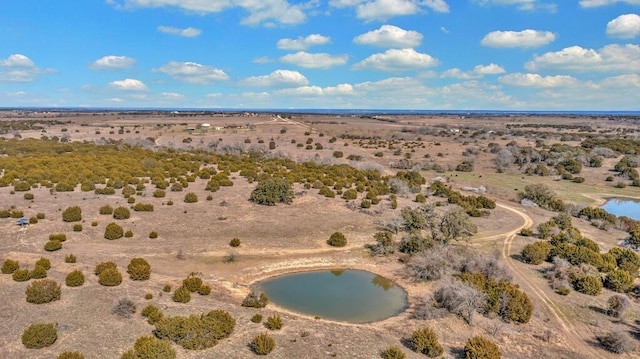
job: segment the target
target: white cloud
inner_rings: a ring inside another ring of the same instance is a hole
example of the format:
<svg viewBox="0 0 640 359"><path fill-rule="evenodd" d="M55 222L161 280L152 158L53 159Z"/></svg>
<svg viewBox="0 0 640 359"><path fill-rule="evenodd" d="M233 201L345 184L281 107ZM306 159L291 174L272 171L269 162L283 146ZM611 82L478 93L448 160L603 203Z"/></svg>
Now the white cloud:
<svg viewBox="0 0 640 359"><path fill-rule="evenodd" d="M281 39L277 42L277 48L285 50L305 50L312 46L323 45L329 43L331 39L329 37L318 34L312 34L305 37L299 37L296 39L285 38Z"/></svg>
<svg viewBox="0 0 640 359"><path fill-rule="evenodd" d="M115 89L121 90L132 91L147 91L148 87L141 81L136 79L130 79L128 78L126 79L109 83L109 86Z"/></svg>
<svg viewBox="0 0 640 359"><path fill-rule="evenodd" d="M35 80L39 75L49 73L55 72L55 70L46 68L38 68L33 61L25 55L19 54L12 54L6 59L0 59L0 82L29 82Z"/></svg>
<svg viewBox="0 0 640 359"><path fill-rule="evenodd" d="M308 84L309 82L305 76L299 72L287 70L279 70L274 71L268 75L249 77L240 82L242 85L263 87L282 86L303 86Z"/></svg>
<svg viewBox="0 0 640 359"><path fill-rule="evenodd" d="M160 94L160 98L163 100L168 101L180 101L185 99L185 96L181 94L173 92L164 92Z"/></svg>
<svg viewBox="0 0 640 359"><path fill-rule="evenodd" d="M303 86L295 88L279 90L275 94L282 95L297 96L308 97L331 96L335 96L350 95L354 94L354 87L350 84L339 84L339 85L331 87L307 86Z"/></svg>
<svg viewBox="0 0 640 359"><path fill-rule="evenodd" d="M89 68L93 70L119 70L131 68L135 64L136 60L132 58L125 56L117 56L111 55L109 56L105 56L95 61L89 65Z"/></svg>
<svg viewBox="0 0 640 359"><path fill-rule="evenodd" d="M280 58L281 62L293 64L305 68L320 68L325 69L346 64L348 60L348 55L332 55L325 53L309 53L302 51L292 54L288 54Z"/></svg>
<svg viewBox="0 0 640 359"><path fill-rule="evenodd" d="M495 75L505 73L505 69L503 67L493 63L487 65L479 65L475 66L473 70L468 72L464 72L457 68L453 68L446 71L442 73L441 77L448 77L462 79L474 79L481 78L487 75Z"/></svg>
<svg viewBox="0 0 640 359"><path fill-rule="evenodd" d="M185 29L167 26L158 26L157 30L161 32L173 35L176 35L184 37L191 38L199 36L202 32L202 30L195 28L191 27L183 28Z"/></svg>
<svg viewBox="0 0 640 359"><path fill-rule="evenodd" d="M600 84L605 87L616 88L640 88L640 75L636 74L627 74L618 76L605 78Z"/></svg>
<svg viewBox="0 0 640 359"><path fill-rule="evenodd" d="M155 71L163 73L171 77L176 80L194 84L204 85L214 82L224 81L229 79L228 75L223 70L213 67L192 62L178 62L172 61L153 71Z"/></svg>
<svg viewBox="0 0 640 359"><path fill-rule="evenodd" d="M536 56L530 61L525 64L525 68L530 71L537 71L545 69L577 71L582 72L600 71L604 72L611 71L616 71L635 72L640 71L640 45L631 44L623 45L612 44L606 46L599 50L587 49L577 46L568 47L556 52L550 52Z"/></svg>
<svg viewBox="0 0 640 359"><path fill-rule="evenodd" d="M366 20L385 20L397 16L411 15L419 12L420 8L414 1L408 0L375 0L359 4L356 9L357 17Z"/></svg>
<svg viewBox="0 0 640 359"><path fill-rule="evenodd" d="M392 25L382 25L379 29L373 30L358 36L353 39L354 43L366 45L371 45L390 48L410 48L418 46L421 42L423 38L422 34L416 31L408 31Z"/></svg>
<svg viewBox="0 0 640 359"><path fill-rule="evenodd" d="M552 76L542 76L538 74L530 73L515 73L503 76L498 79L501 83L508 85L522 87L539 87L544 88L563 87L578 85L578 80L574 77L562 75Z"/></svg>
<svg viewBox="0 0 640 359"><path fill-rule="evenodd" d="M614 37L621 38L633 38L640 34L640 16L636 14L627 14L619 16L615 19L611 20L607 25L606 31L607 35Z"/></svg>
<svg viewBox="0 0 640 359"><path fill-rule="evenodd" d="M254 58L252 61L252 63L259 64L264 64L273 62L275 61L267 56L261 56L263 57Z"/></svg>
<svg viewBox="0 0 640 359"><path fill-rule="evenodd" d="M531 48L542 46L551 43L556 39L556 35L554 33L547 31L541 31L529 29L517 32L515 31L494 31L489 33L481 40L481 44L486 47L503 48L510 48L514 47Z"/></svg>
<svg viewBox="0 0 640 359"><path fill-rule="evenodd" d="M538 0L475 0L475 2L482 6L491 5L498 5L502 6L511 5L516 5L518 10L526 11L543 10L551 12L555 12L557 9L557 4L550 2L545 2Z"/></svg>
<svg viewBox="0 0 640 359"><path fill-rule="evenodd" d="M303 4L291 5L287 0L118 0L109 0L108 2L113 4L118 8L122 9L145 8L176 7L188 12L203 14L216 13L232 8L238 7L243 9L248 12L248 16L241 21L242 24L249 25L269 24L273 22L285 24L297 24L306 21L306 15L304 12L305 6L311 6L308 4Z"/></svg>
<svg viewBox="0 0 640 359"><path fill-rule="evenodd" d="M633 5L640 5L640 0L581 0L580 3L581 7L589 8L590 7L598 7L612 5L616 3L627 3Z"/></svg>
<svg viewBox="0 0 640 359"><path fill-rule="evenodd" d="M351 7L357 6L363 2L363 0L330 0L329 3L330 6L338 8Z"/></svg>
<svg viewBox="0 0 640 359"><path fill-rule="evenodd" d="M354 69L374 69L382 71L402 71L432 67L438 65L438 60L427 54L417 52L413 49L408 48L406 49L390 49L382 53L374 54L354 65Z"/></svg>

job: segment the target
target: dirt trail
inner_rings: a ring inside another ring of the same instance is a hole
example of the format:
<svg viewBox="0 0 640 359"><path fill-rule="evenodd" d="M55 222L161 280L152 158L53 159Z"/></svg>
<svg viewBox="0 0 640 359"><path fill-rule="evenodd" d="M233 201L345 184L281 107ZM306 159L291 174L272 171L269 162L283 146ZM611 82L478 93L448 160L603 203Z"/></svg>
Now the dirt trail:
<svg viewBox="0 0 640 359"><path fill-rule="evenodd" d="M602 358L601 354L597 352L587 343L591 338L578 331L569 318L547 294L545 289L538 287L535 283L528 280L530 274L524 273L516 264L512 257L511 247L514 239L521 229L531 227L533 223L532 219L526 214L516 208L503 204L497 204L497 206L510 211L519 216L524 220L523 224L517 228L505 234L505 238L502 250L502 256L508 266L517 279L519 283L523 283L528 288L527 293L532 293L541 305L545 306L557 321L564 332L570 346L578 352L589 358Z"/></svg>

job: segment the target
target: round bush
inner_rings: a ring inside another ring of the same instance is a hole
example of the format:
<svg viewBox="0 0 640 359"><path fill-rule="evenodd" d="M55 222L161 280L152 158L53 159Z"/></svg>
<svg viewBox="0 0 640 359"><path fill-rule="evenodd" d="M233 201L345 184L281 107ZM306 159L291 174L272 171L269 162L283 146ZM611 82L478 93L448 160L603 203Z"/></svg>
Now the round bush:
<svg viewBox="0 0 640 359"><path fill-rule="evenodd" d="M83 285L85 280L84 275L81 271L77 270L75 270L71 272L66 276L65 282L68 287L76 287L81 286Z"/></svg>
<svg viewBox="0 0 640 359"><path fill-rule="evenodd" d="M72 229L73 229L74 232L80 232L84 229L83 228L82 224L75 224Z"/></svg>
<svg viewBox="0 0 640 359"><path fill-rule="evenodd" d="M28 303L38 304L42 304L47 303L54 301L59 300L61 296L61 291L60 286L55 281L48 279L43 279L36 281L32 282L26 289L26 299Z"/></svg>
<svg viewBox="0 0 640 359"><path fill-rule="evenodd" d="M396 346L392 346L382 351L381 356L384 359L405 359L406 357L405 353L402 351L400 347Z"/></svg>
<svg viewBox="0 0 640 359"><path fill-rule="evenodd" d="M632 288L634 281L634 277L628 272L624 270L615 270L609 273L608 273L605 279L604 284L607 288L613 291L623 293L628 291Z"/></svg>
<svg viewBox="0 0 640 359"><path fill-rule="evenodd" d="M158 238L158 233L155 231L153 231L149 233L149 237L150 239L154 239Z"/></svg>
<svg viewBox="0 0 640 359"><path fill-rule="evenodd" d="M51 263L49 259L42 257L34 264L37 266L42 266L45 270L49 270L51 267Z"/></svg>
<svg viewBox="0 0 640 359"><path fill-rule="evenodd" d="M130 218L130 210L125 207L121 206L116 208L115 207L113 214L113 218L117 220L121 220Z"/></svg>
<svg viewBox="0 0 640 359"><path fill-rule="evenodd" d="M114 262L108 261L110 262L102 262L97 265L96 266L94 270L94 274L99 275L103 271L110 268L116 269L118 267L117 266Z"/></svg>
<svg viewBox="0 0 640 359"><path fill-rule="evenodd" d="M67 241L66 234L62 233L55 233L49 235L49 240L56 240L62 242Z"/></svg>
<svg viewBox="0 0 640 359"><path fill-rule="evenodd" d="M211 287L208 285L202 285L198 290L197 292L201 295L205 295L205 296L210 294L211 292Z"/></svg>
<svg viewBox="0 0 640 359"><path fill-rule="evenodd" d="M187 288L190 292L196 292L203 284L201 278L194 276L196 275L191 274L191 275L183 280L183 287Z"/></svg>
<svg viewBox="0 0 640 359"><path fill-rule="evenodd" d="M291 203L294 197L292 186L286 179L278 178L269 178L263 181L260 181L256 187L252 192L250 196L250 200L258 204L274 206L278 203L285 203L287 204Z"/></svg>
<svg viewBox="0 0 640 359"><path fill-rule="evenodd" d="M102 285L111 287L120 285L122 281L122 276L119 271L115 268L109 268L104 270L99 274L99 278L98 282Z"/></svg>
<svg viewBox="0 0 640 359"><path fill-rule="evenodd" d="M443 352L443 347L439 344L437 336L434 331L427 327L423 327L418 329L414 331L409 341L413 347L416 352L425 354L429 357L436 357L440 356Z"/></svg>
<svg viewBox="0 0 640 359"><path fill-rule="evenodd" d="M80 207L78 206L72 206L64 210L62 214L62 218L64 222L74 222L81 221L82 219L82 212Z"/></svg>
<svg viewBox="0 0 640 359"><path fill-rule="evenodd" d="M55 325L51 323L34 323L29 326L23 333L21 337L23 345L27 348L32 349L38 349L47 347L52 345L57 339L57 330Z"/></svg>
<svg viewBox="0 0 640 359"><path fill-rule="evenodd" d="M267 333L262 333L253 338L250 344L250 346L253 352L259 355L266 355L270 353L275 347L275 340Z"/></svg>
<svg viewBox="0 0 640 359"><path fill-rule="evenodd" d="M575 290L581 293L589 295L596 296L600 294L603 286L601 278L598 276L586 275L576 279L573 283L573 286Z"/></svg>
<svg viewBox="0 0 640 359"><path fill-rule="evenodd" d="M125 239L126 238L130 238L133 237L133 232L131 230L127 230L124 234Z"/></svg>
<svg viewBox="0 0 640 359"><path fill-rule="evenodd" d="M112 222L113 223L108 224L105 230L104 238L109 240L113 240L118 239L123 237L124 233L124 231L122 227L117 224Z"/></svg>
<svg viewBox="0 0 640 359"><path fill-rule="evenodd" d="M28 192L30 193L25 193L23 196L24 199L27 200L33 200L34 198L34 197L33 193L32 193Z"/></svg>
<svg viewBox="0 0 640 359"><path fill-rule="evenodd" d="M15 272L15 271L19 269L19 263L16 261L10 259L6 259L3 263L1 270L2 274L11 274Z"/></svg>
<svg viewBox="0 0 640 359"><path fill-rule="evenodd" d="M43 266L36 264L34 268L30 273L30 275L29 275L31 279L39 279L46 278L47 276L47 271Z"/></svg>
<svg viewBox="0 0 640 359"><path fill-rule="evenodd" d="M251 319L250 318L251 322L256 323L261 323L263 318L264 317L260 314L254 314Z"/></svg>
<svg viewBox="0 0 640 359"><path fill-rule="evenodd" d="M130 276L130 279L138 281L148 280L150 278L151 268L149 264L145 259L141 258L133 258L130 262L127 268L127 272Z"/></svg>
<svg viewBox="0 0 640 359"><path fill-rule="evenodd" d="M137 339L133 348L125 352L121 357L121 359L175 359L177 355L170 342L162 339L158 339L153 336L144 336Z"/></svg>
<svg viewBox="0 0 640 359"><path fill-rule="evenodd" d="M101 207L100 206L99 213L102 215L109 215L113 214L113 208L109 205L105 205Z"/></svg>
<svg viewBox="0 0 640 359"><path fill-rule="evenodd" d="M85 359L85 357L82 353L78 352L73 352L67 351L60 354L55 358L58 359Z"/></svg>
<svg viewBox="0 0 640 359"><path fill-rule="evenodd" d="M327 241L327 245L328 244L335 247L342 247L346 246L347 242L347 240L345 236L340 232L334 232Z"/></svg>
<svg viewBox="0 0 640 359"><path fill-rule="evenodd" d="M237 238L233 238L229 243L230 246L233 247L239 247L241 243L240 241L241 240Z"/></svg>
<svg viewBox="0 0 640 359"><path fill-rule="evenodd" d="M242 303L243 308L244 307L263 308L267 305L269 301L268 296L264 293L260 293L258 296L258 293L252 291L252 292L247 295L244 299Z"/></svg>
<svg viewBox="0 0 640 359"><path fill-rule="evenodd" d="M469 339L466 343L464 349L465 357L468 359L497 359L501 358L501 353L497 345L491 341L481 336L476 336Z"/></svg>
<svg viewBox="0 0 640 359"><path fill-rule="evenodd" d="M17 282L22 282L27 281L32 278L30 278L30 271L27 269L19 269L15 271L14 271L12 275L12 279Z"/></svg>
<svg viewBox="0 0 640 359"><path fill-rule="evenodd" d="M189 289L183 286L181 286L175 290L173 294L172 299L174 302L183 303L188 303L191 299L191 295Z"/></svg>
<svg viewBox="0 0 640 359"><path fill-rule="evenodd" d="M521 254L525 262L531 264L536 265L540 264L547 259L550 252L553 247L549 242L543 241L539 241L532 244L527 244L522 250Z"/></svg>
<svg viewBox="0 0 640 359"><path fill-rule="evenodd" d="M283 322L282 318L278 313L274 313L274 314L270 316L267 318L267 322L265 324L268 329L273 330L280 330L283 326Z"/></svg>
<svg viewBox="0 0 640 359"><path fill-rule="evenodd" d="M187 203L194 203L198 202L198 198L196 194L193 192L189 192L185 195L184 200L184 202Z"/></svg>
<svg viewBox="0 0 640 359"><path fill-rule="evenodd" d="M164 291L162 292L167 292L167 293L171 291L171 286L167 284L168 285L164 285L162 290Z"/></svg>
<svg viewBox="0 0 640 359"><path fill-rule="evenodd" d="M208 313L200 315L191 315L188 317L175 316L177 317L166 317L156 323L154 333L158 338L171 340L186 349L195 350L205 349L215 346L219 340L229 337L235 328L235 319L225 311L219 310L213 310Z"/></svg>
<svg viewBox="0 0 640 359"><path fill-rule="evenodd" d="M44 249L49 252L56 251L62 248L62 244L60 241L56 240L51 240L44 244Z"/></svg>

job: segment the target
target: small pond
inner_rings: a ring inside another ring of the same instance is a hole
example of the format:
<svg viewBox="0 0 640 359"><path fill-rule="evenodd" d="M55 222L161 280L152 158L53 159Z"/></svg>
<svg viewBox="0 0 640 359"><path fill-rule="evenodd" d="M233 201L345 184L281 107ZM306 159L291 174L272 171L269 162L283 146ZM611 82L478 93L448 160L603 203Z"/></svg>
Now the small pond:
<svg viewBox="0 0 640 359"><path fill-rule="evenodd" d="M617 216L625 216L636 220L640 220L640 201L624 198L609 198L605 204L600 207L606 211Z"/></svg>
<svg viewBox="0 0 640 359"><path fill-rule="evenodd" d="M391 280L370 272L359 270L342 269L334 270L303 272L277 276L263 281L257 284L257 288L267 294L271 302L292 311L312 316L319 316L324 319L357 323L364 323L382 320L398 314L407 307L407 295L405 291Z"/></svg>

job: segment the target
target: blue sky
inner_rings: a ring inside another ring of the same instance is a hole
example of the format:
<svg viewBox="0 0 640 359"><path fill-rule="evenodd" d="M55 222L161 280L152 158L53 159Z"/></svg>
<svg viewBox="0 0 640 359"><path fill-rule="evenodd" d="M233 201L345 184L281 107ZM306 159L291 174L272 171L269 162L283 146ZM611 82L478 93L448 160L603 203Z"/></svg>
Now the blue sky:
<svg viewBox="0 0 640 359"><path fill-rule="evenodd" d="M0 107L40 106L214 108L313 108L485 110L640 110L640 0L197 0L1 0L0 5Z"/></svg>

